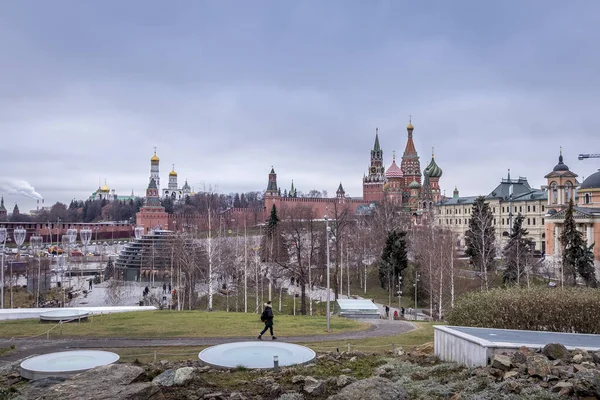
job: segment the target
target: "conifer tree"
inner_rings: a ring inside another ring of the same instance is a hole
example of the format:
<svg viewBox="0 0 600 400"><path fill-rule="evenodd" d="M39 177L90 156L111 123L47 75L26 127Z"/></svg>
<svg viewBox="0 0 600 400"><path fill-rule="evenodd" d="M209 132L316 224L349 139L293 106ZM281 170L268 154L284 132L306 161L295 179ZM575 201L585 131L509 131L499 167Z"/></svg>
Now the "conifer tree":
<svg viewBox="0 0 600 400"><path fill-rule="evenodd" d="M406 238L406 232L393 230L388 233L385 245L383 249L379 266L379 276L381 288L390 290L393 286L398 276L400 276L403 270L408 267L408 262Z"/></svg>
<svg viewBox="0 0 600 400"><path fill-rule="evenodd" d="M563 266L566 274L569 274L573 279L573 284L575 284L578 273L589 287L597 287L598 285L594 267L593 250L594 243L588 248L583 238L583 234L577 230L575 220L573 215L574 207L573 198L571 198L568 205L563 226L563 230L560 236L560 240L564 248L563 253Z"/></svg>
<svg viewBox="0 0 600 400"><path fill-rule="evenodd" d="M280 228L280 221L278 215L276 206L273 205L265 227L263 236L261 240L261 250L263 262L270 262L285 263L289 259L287 247L285 240Z"/></svg>
<svg viewBox="0 0 600 400"><path fill-rule="evenodd" d="M471 217L469 221L469 228L465 234L466 248L466 254L470 259L472 265L482 276L486 291L489 287L488 274L494 268L494 258L496 254L495 243L495 230L493 224L493 216L488 204L483 196L479 196L474 202Z"/></svg>
<svg viewBox="0 0 600 400"><path fill-rule="evenodd" d="M514 223L512 233L509 238L509 240L504 249L504 254L506 262L506 268L503 274L503 280L505 284L510 283L520 285L523 278L529 277L528 269L531 263L534 245L532 241L526 237L529 233L522 225L525 218L519 213ZM529 284L529 279L527 279L527 284Z"/></svg>

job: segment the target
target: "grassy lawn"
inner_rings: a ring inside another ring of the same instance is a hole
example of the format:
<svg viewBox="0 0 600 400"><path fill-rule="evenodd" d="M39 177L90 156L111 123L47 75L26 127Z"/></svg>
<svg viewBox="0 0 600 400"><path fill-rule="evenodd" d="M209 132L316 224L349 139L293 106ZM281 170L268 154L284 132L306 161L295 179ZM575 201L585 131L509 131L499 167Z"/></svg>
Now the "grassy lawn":
<svg viewBox="0 0 600 400"><path fill-rule="evenodd" d="M265 326L256 314L192 311L143 311L95 316L87 322L62 324L62 337L106 337L139 338L194 337L219 337L254 336ZM275 335L288 336L326 335L326 317L320 317L275 315ZM26 337L40 335L56 325L47 323L41 323L35 319L0 322L0 337ZM367 329L369 325L348 319L336 317L331 319L331 333L354 331ZM61 327L51 330L50 337L61 337Z"/></svg>
<svg viewBox="0 0 600 400"><path fill-rule="evenodd" d="M418 322L416 330L403 334L387 337L377 337L353 340L316 342L302 344L318 352L339 350L346 351L349 342L351 345L351 349L368 353L383 353L391 350L393 343L396 348L400 347L409 348L433 341L433 323L425 322ZM136 360L145 363L154 361L155 353L157 360L179 361L192 359L193 360L197 359L198 353L206 347L202 346L188 347L156 347L134 348L112 348L103 350L115 352L120 355L122 362L132 362Z"/></svg>

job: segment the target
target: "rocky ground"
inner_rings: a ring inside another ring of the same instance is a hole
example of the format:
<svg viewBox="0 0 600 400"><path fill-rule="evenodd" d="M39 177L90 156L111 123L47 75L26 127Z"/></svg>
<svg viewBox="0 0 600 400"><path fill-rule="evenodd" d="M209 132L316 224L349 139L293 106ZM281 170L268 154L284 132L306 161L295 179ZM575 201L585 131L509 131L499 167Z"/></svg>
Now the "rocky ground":
<svg viewBox="0 0 600 400"><path fill-rule="evenodd" d="M266 399L292 400L311 399L348 400L449 399L453 400L516 399L600 399L600 353L589 353L584 350L567 351L562 345L552 344L537 352L524 348L514 353L495 356L490 366L470 369L451 363L440 362L433 354L433 345L429 344L414 349L409 352L399 349L393 354L382 355L357 353L321 353L314 363L299 367L282 368L280 372L247 370L243 368L230 371L219 370L199 365L197 361L174 363L163 361L151 364L118 364L97 368L66 379L45 379L37 381L28 381L19 377L17 362L4 366L0 371L0 398L15 399L209 399L221 400Z"/></svg>

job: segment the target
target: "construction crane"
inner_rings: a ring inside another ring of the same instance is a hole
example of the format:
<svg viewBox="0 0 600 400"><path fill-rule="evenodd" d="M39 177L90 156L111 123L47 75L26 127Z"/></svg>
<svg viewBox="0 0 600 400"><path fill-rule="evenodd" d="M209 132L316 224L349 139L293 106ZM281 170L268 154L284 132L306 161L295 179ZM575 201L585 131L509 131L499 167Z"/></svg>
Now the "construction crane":
<svg viewBox="0 0 600 400"><path fill-rule="evenodd" d="M600 154L579 154L578 159L581 160L587 159L590 158L600 158Z"/></svg>

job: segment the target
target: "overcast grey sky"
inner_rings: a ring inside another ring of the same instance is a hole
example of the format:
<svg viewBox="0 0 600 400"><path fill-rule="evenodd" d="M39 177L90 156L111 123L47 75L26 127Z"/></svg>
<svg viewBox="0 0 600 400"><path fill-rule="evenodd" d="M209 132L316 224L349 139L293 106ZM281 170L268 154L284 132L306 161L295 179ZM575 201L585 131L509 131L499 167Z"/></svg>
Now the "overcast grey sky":
<svg viewBox="0 0 600 400"><path fill-rule="evenodd" d="M147 186L152 149L156 145L161 162L161 182L164 187L172 162L180 176L200 191L203 184L217 186L220 192L264 190L271 165L275 167L280 185L288 189L292 179L299 190L326 189L332 195L341 180L349 196L362 196L362 176L366 172L377 126L388 167L394 150L400 155L405 147L408 115L413 117L415 142L424 169L435 145L436 160L444 172L440 185L450 195L456 184L463 196L490 192L510 167L513 175L527 176L535 187L544 184L543 176L556 164L560 145L564 148L565 161L581 178L599 169L600 160L577 161L578 152L600 152L599 118L600 68L600 3L596 1L373 1L101 1L14 1L0 3L0 188L10 209L16 200L24 211L36 203L10 190L11 180L28 181L49 203L85 198L104 180L120 194L142 194Z"/></svg>

